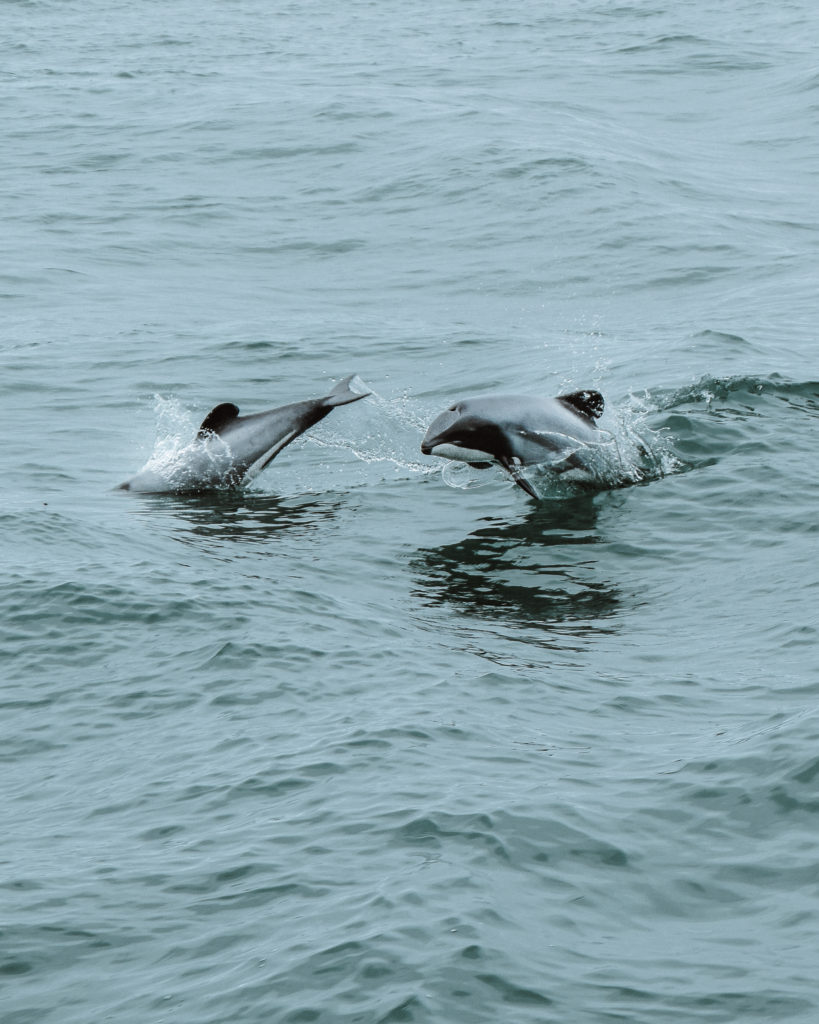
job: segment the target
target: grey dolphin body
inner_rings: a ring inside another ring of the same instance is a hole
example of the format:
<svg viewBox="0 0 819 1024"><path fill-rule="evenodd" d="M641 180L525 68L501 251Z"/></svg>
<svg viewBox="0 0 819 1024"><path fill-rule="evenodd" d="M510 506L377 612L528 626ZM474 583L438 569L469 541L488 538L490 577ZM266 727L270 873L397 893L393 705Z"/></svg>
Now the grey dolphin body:
<svg viewBox="0 0 819 1024"><path fill-rule="evenodd" d="M147 493L178 492L193 492L228 486L237 486L266 467L289 443L325 417L336 407L358 401L371 392L355 392L350 389L351 376L341 381L326 397L293 403L275 409L240 417L238 407L231 403L224 403L217 406L205 417L193 442L176 455L172 464L155 467L149 462L136 476L122 484L119 489Z"/></svg>
<svg viewBox="0 0 819 1024"><path fill-rule="evenodd" d="M536 498L537 494L520 470L527 465L547 464L558 473L573 469L584 470L583 447L600 444L595 420L603 413L604 399L598 391L585 390L553 398L513 395L498 395L466 399L452 405L432 422L421 445L422 453L466 462L477 468L486 468L495 463L500 464L527 493Z"/></svg>

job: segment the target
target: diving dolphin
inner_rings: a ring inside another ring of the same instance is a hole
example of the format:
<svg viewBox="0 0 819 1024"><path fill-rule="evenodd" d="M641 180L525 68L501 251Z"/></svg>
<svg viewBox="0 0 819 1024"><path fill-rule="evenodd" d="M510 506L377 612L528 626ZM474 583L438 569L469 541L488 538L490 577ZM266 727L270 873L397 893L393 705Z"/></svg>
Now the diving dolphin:
<svg viewBox="0 0 819 1024"><path fill-rule="evenodd" d="M336 407L358 401L371 392L355 392L349 387L354 375L344 379L323 398L301 401L263 412L240 417L238 407L231 403L224 403L217 406L205 417L194 440L177 454L170 465L153 466L151 461L135 476L121 485L118 489L152 493L172 492L180 493L235 486L264 469L289 443L325 417Z"/></svg>
<svg viewBox="0 0 819 1024"><path fill-rule="evenodd" d="M537 493L521 471L524 466L547 463L556 472L585 468L582 453L583 445L597 445L599 440L595 421L602 415L605 400L598 391L584 390L554 398L511 395L495 395L466 399L452 405L432 422L421 445L421 453L467 462L475 468L487 468L494 463L499 463L530 496L537 498Z"/></svg>

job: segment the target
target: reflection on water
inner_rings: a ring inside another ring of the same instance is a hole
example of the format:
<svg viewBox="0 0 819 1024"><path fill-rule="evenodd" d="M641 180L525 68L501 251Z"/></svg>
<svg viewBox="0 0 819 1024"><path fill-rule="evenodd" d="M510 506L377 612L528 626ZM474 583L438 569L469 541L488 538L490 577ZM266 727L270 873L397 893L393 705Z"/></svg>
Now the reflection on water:
<svg viewBox="0 0 819 1024"><path fill-rule="evenodd" d="M619 588L600 578L593 546L601 540L597 525L598 509L592 497L534 507L522 520L492 524L458 542L420 551L411 564L418 586L415 592L428 606L449 604L466 613L488 619L500 618L511 624L541 628L560 624L560 632L578 636L593 632L614 632L613 624L601 624L618 610Z"/></svg>
<svg viewBox="0 0 819 1024"><path fill-rule="evenodd" d="M337 515L341 502L337 500L295 500L237 490L211 492L195 495L147 495L141 498L135 509L136 514L165 517L184 527L185 538L198 537L219 541L245 542L255 540L269 540L284 531L308 532Z"/></svg>

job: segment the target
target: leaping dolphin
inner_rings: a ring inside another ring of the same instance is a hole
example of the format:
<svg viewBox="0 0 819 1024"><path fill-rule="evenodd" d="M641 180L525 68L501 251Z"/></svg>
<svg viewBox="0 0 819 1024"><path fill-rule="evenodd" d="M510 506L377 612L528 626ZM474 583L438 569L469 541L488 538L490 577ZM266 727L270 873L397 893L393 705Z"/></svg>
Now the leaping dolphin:
<svg viewBox="0 0 819 1024"><path fill-rule="evenodd" d="M531 396L499 395L465 399L452 405L432 422L421 445L421 453L466 462L476 468L486 468L496 463L501 465L530 496L538 498L538 494L522 472L522 467L544 463L559 474L571 469L584 470L583 446L597 447L599 440L596 422L604 410L604 397L595 390L584 390L554 398L540 398Z"/></svg>
<svg viewBox="0 0 819 1024"><path fill-rule="evenodd" d="M155 465L153 459L134 477L119 486L123 490L152 493L172 492L176 493L193 492L239 485L262 470L291 442L330 413L335 407L355 402L369 395L369 391L355 392L349 387L354 375L343 379L326 397L293 403L263 412L240 417L236 404L224 403L216 406L204 419L193 442L176 454L169 464Z"/></svg>

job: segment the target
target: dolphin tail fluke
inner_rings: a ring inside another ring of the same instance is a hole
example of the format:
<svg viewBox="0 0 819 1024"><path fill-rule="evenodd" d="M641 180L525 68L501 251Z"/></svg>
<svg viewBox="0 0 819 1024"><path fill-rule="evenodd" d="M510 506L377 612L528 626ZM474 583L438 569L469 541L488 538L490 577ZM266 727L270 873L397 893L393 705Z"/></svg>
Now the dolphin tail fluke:
<svg viewBox="0 0 819 1024"><path fill-rule="evenodd" d="M325 400L325 405L331 408L351 403L359 400L371 394L370 390L357 391L353 391L350 386L351 382L357 379L355 375L351 375L341 381L334 387Z"/></svg>

